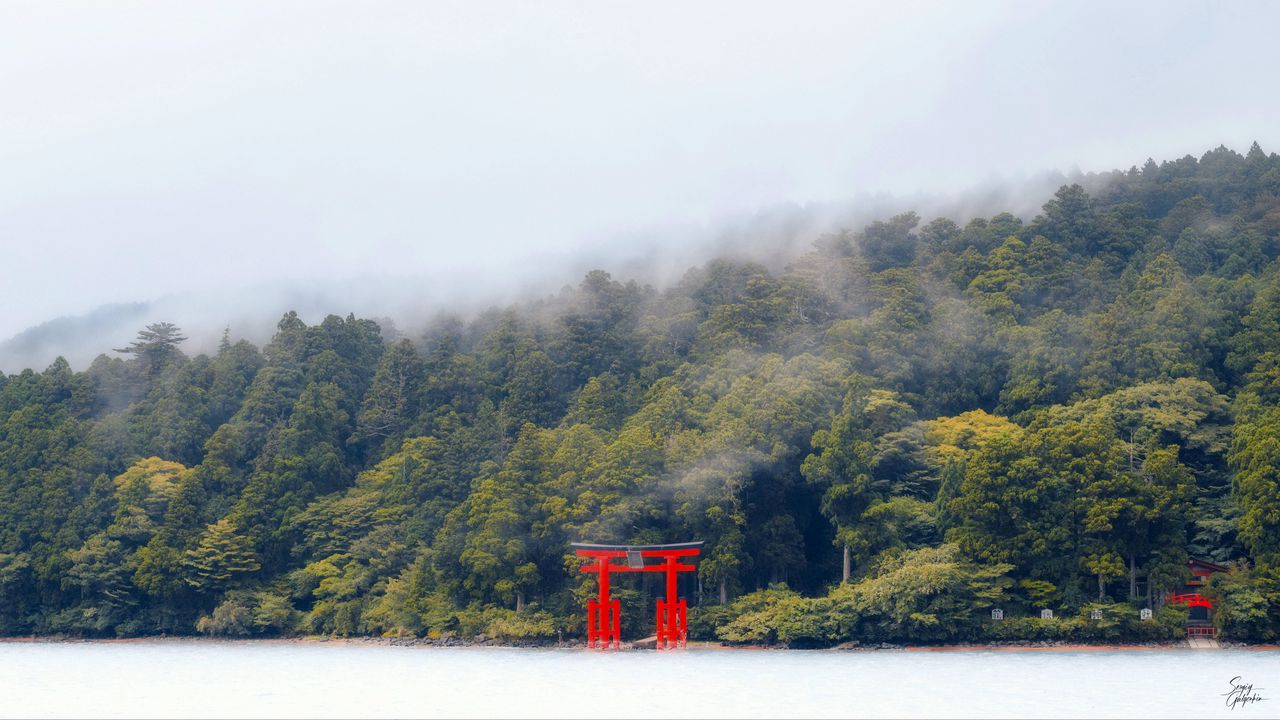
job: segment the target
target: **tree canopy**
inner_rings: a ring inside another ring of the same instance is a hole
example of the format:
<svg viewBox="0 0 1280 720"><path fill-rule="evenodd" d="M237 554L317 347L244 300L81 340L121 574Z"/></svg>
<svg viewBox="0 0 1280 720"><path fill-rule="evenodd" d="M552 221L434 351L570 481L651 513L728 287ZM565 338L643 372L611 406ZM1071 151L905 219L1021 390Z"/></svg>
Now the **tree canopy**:
<svg viewBox="0 0 1280 720"><path fill-rule="evenodd" d="M707 544L689 597L694 628L706 638L833 643L858 638L937 640L1013 634L1104 632L1084 622L989 627L980 616L996 606L1029 616L1046 607L1070 619L1154 604L1183 582L1187 556L1235 564L1239 572L1211 587L1224 604L1224 632L1257 640L1280 634L1280 160L1254 146L1246 156L1227 150L1087 178L1059 189L1034 217L922 218L912 212L814 238L813 247L769 266L722 256L657 289L595 271L557 295L434 322L416 337L389 339L373 320L333 315L312 323L290 311L263 348L228 335L213 354L186 355L182 331L170 321L148 324L132 343L76 372L63 359L0 380L0 633L151 634L379 633L545 639L582 633L580 607L591 588L566 548L574 540L635 544L701 539ZM619 586L630 634L651 620L648 585ZM1104 631L1141 636L1137 623Z"/></svg>

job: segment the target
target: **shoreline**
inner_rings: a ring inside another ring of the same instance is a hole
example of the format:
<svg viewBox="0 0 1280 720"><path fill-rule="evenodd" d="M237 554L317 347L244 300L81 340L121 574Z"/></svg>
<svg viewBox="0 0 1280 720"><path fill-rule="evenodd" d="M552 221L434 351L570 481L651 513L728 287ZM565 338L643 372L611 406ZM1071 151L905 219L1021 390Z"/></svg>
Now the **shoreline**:
<svg viewBox="0 0 1280 720"><path fill-rule="evenodd" d="M558 650L586 649L584 641L551 643L504 643L493 641L462 640L454 638L435 640L421 638L300 636L296 637L222 637L165 635L121 638L99 638L56 636L20 636L0 637L0 644L148 644L185 643L287 645L298 644L317 644L368 645L396 647L479 649L535 649ZM997 643L965 643L930 645L875 643L865 645L850 643L824 648L798 648L764 645L732 645L714 641L689 641L687 648L702 651L753 652L867 652L884 651L923 652L1147 652L1191 649L1185 641L1138 643L1091 643L1048 641L1004 641ZM1222 641L1219 649L1274 651L1280 650L1280 644L1251 644ZM652 649L624 643L621 651L639 651Z"/></svg>

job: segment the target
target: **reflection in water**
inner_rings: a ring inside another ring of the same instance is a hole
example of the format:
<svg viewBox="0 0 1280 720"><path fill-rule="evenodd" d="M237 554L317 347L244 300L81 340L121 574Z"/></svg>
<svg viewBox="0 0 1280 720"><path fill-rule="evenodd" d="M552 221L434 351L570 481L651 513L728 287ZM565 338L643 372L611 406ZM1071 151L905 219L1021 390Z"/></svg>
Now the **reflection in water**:
<svg viewBox="0 0 1280 720"><path fill-rule="evenodd" d="M846 717L850 716L1001 717L1275 717L1280 710L1280 660L1280 652L1244 650L1198 651L1181 650L1072 652L748 651L604 652L478 648L414 648L355 643L148 641L132 643L0 643L0 716L7 717L386 717ZM1264 699L1233 710L1223 701L1235 677L1243 677Z"/></svg>

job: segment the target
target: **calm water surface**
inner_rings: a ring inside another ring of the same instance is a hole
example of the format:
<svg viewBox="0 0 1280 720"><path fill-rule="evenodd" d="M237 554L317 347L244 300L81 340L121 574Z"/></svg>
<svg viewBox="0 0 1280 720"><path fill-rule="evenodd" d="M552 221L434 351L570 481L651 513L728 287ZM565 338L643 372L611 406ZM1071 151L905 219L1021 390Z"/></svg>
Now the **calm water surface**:
<svg viewBox="0 0 1280 720"><path fill-rule="evenodd" d="M1280 651L1237 650L961 652L893 651L848 652L691 650L663 653L473 648L422 648L336 643L152 641L133 643L0 643L0 716L7 717L852 717L1280 717ZM1266 700L1231 709L1223 697L1237 675Z"/></svg>

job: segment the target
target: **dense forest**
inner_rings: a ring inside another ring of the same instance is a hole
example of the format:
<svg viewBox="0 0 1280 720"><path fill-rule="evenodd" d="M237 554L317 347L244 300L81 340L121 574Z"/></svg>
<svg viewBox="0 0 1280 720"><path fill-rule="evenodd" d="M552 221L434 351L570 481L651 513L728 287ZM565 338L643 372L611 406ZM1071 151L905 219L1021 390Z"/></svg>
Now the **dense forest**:
<svg viewBox="0 0 1280 720"><path fill-rule="evenodd" d="M442 318L412 338L366 318L331 316L312 326L288 312L263 348L228 334L214 355L185 355L181 329L158 318L130 344L77 372L64 360L0 378L0 634L155 635L381 634L530 641L580 638L593 583L567 545L574 540L636 544L704 540L698 573L685 586L695 638L817 646L852 640L939 642L991 638L1164 638L1180 634L1185 611L1162 600L1185 580L1188 556L1232 566L1208 587L1224 637L1262 642L1280 634L1280 157L1253 146L1245 155L1226 149L1107 174L1093 187L1062 186L1033 219L1004 214L958 222L908 213L814 239L811 249L778 269L728 258L705 263L660 290L594 271L559 294L466 318ZM653 586L619 580L626 638L650 634Z"/></svg>

